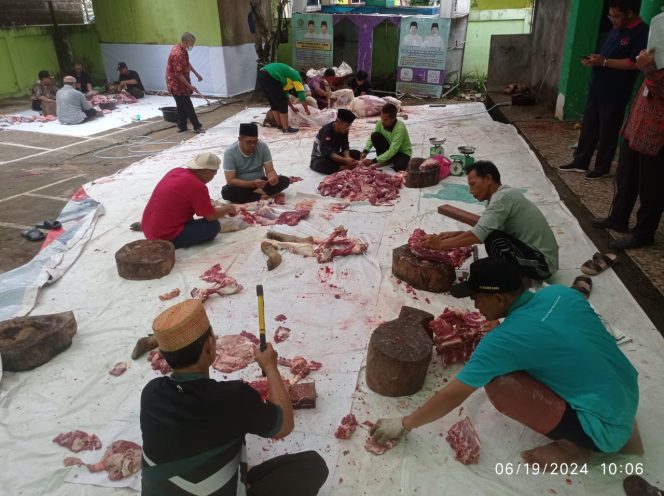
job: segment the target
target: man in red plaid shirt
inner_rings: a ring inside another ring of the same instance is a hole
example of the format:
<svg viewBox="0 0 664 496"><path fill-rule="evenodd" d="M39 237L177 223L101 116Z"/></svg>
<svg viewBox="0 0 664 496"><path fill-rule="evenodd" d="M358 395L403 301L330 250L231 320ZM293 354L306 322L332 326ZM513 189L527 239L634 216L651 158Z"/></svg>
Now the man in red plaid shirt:
<svg viewBox="0 0 664 496"><path fill-rule="evenodd" d="M192 93L197 92L197 88L191 84L190 75L190 71L195 74L199 82L204 78L196 71L190 63L188 52L192 50L195 44L196 38L192 33L186 32L181 36L181 42L172 48L168 59L166 71L166 82L168 91L172 94L175 100L178 113L178 132L183 132L187 130L187 119L191 122L195 133L199 133L204 132L195 112L190 96Z"/></svg>

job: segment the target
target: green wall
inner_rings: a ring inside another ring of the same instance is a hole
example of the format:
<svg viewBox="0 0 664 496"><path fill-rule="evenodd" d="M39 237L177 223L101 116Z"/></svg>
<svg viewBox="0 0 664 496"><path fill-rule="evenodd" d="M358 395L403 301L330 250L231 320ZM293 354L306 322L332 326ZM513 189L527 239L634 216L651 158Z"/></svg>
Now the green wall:
<svg viewBox="0 0 664 496"><path fill-rule="evenodd" d="M559 96L556 108L556 117L562 120L576 120L581 117L587 100L587 90L591 71L580 63L581 56L594 52L596 48L599 28L599 22L603 9L602 3L589 2L582 0L572 0L568 21L567 31L563 54L563 58L558 88ZM642 0L641 16L645 22L649 22L652 17L660 12L664 2L660 0Z"/></svg>
<svg viewBox="0 0 664 496"><path fill-rule="evenodd" d="M488 74L490 44L492 35L531 33L532 9L506 9L504 10L493 10L471 11L468 24L463 62L463 74L477 77Z"/></svg>
<svg viewBox="0 0 664 496"><path fill-rule="evenodd" d="M277 61L283 63L287 64L292 66L292 39L291 22L290 18L285 20L286 26L288 30L289 34L289 38L288 43L282 43L278 46L277 51Z"/></svg>
<svg viewBox="0 0 664 496"><path fill-rule="evenodd" d="M0 73L0 97L19 96L29 94L40 70L49 70L56 78L61 87L62 72L59 66L52 34L53 28L49 26L29 27L0 29L0 65L3 69ZM64 42L68 47L70 62L82 61L95 82L103 80L105 75L97 33L94 25L63 25L60 29Z"/></svg>
<svg viewBox="0 0 664 496"><path fill-rule="evenodd" d="M196 36L198 44L208 46L221 46L220 17L216 0L93 0L94 10L99 38L102 43L151 44L171 45L179 42L182 33L188 31Z"/></svg>
<svg viewBox="0 0 664 496"><path fill-rule="evenodd" d="M387 20L375 27L373 34L373 40L372 63L371 77L375 79L395 79L396 75L399 46L399 28Z"/></svg>
<svg viewBox="0 0 664 496"><path fill-rule="evenodd" d="M533 0L471 0L470 6L471 10L486 10L509 9L516 9L533 7Z"/></svg>
<svg viewBox="0 0 664 496"><path fill-rule="evenodd" d="M0 97L16 96L28 93L38 78L37 75L40 70L49 70L55 75L59 74L58 62L50 29L46 27L28 27L30 28L0 29L0 65L3 69L0 73Z"/></svg>

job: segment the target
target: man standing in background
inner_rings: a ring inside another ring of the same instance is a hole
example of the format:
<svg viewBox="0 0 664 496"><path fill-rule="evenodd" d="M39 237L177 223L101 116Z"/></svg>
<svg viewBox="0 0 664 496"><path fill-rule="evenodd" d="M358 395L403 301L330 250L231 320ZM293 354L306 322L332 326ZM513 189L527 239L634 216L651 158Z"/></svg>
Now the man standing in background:
<svg viewBox="0 0 664 496"><path fill-rule="evenodd" d="M198 91L196 87L191 84L190 76L190 72L194 72L199 82L203 79L197 71L190 65L188 52L192 50L195 44L196 38L192 33L186 32L181 36L181 42L172 48L168 59L166 71L166 82L168 91L172 94L175 100L178 113L178 132L183 132L187 130L187 120L191 122L195 133L199 133L204 132L195 112L190 96L193 93Z"/></svg>

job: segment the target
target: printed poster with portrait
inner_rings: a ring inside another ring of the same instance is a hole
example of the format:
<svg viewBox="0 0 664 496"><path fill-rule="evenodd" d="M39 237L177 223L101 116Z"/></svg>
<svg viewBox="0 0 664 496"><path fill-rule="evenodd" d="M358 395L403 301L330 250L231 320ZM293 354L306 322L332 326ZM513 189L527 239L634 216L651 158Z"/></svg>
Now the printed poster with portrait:
<svg viewBox="0 0 664 496"><path fill-rule="evenodd" d="M450 26L450 19L419 16L408 16L401 19L399 55L397 66L397 92L421 96L440 97L445 77L445 68Z"/></svg>
<svg viewBox="0 0 664 496"><path fill-rule="evenodd" d="M293 14L291 23L293 42L293 67L299 70L317 69L331 67L333 63L332 49L333 45L333 20L331 14Z"/></svg>

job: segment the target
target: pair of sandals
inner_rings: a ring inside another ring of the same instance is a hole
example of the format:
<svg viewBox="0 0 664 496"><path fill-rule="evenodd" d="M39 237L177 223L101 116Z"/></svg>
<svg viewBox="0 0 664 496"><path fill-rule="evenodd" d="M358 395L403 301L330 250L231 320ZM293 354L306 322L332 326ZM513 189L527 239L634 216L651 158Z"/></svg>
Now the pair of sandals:
<svg viewBox="0 0 664 496"><path fill-rule="evenodd" d="M53 230L61 228L62 226L60 222L56 220L45 220L40 224L36 225L35 228L29 229L21 232L21 236L31 241L41 241L45 239L46 235L41 229Z"/></svg>
<svg viewBox="0 0 664 496"><path fill-rule="evenodd" d="M610 253L603 254L599 252L596 252L591 260L586 261L581 267L580 271L587 275L576 277L572 285L573 288L581 292L587 299L590 295L593 285L592 280L589 276L598 275L614 265L618 259L617 255Z"/></svg>

